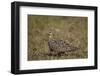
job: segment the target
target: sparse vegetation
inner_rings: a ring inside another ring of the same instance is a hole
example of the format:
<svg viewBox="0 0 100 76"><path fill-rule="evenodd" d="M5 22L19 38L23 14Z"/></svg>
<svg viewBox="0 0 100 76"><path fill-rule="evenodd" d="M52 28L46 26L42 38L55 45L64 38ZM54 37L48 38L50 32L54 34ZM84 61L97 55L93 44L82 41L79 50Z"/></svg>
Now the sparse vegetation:
<svg viewBox="0 0 100 76"><path fill-rule="evenodd" d="M88 18L86 17L75 17L65 16L67 17L59 16L45 16L33 15L29 15L28 18L28 60L44 60L61 59L70 59L83 58L87 58L88 56L88 47L87 49L88 45L87 41L88 37L87 39L88 23ZM76 46L80 49L74 52L68 52L64 54L61 56L50 56L46 54L49 50L48 45L48 32L50 32L51 30L54 34L54 38L57 39L61 39L67 42L71 43ZM44 56L43 54L44 52Z"/></svg>

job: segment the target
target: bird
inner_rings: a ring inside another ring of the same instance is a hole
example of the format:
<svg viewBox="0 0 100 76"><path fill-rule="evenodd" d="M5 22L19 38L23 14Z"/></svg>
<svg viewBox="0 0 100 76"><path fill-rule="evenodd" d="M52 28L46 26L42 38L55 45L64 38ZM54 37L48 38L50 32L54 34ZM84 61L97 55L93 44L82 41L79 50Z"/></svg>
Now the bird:
<svg viewBox="0 0 100 76"><path fill-rule="evenodd" d="M68 43L61 39L62 40L59 40L53 39L53 33L51 32L49 32L48 36L49 34L49 38L48 43L50 55L56 55L60 56L66 52L74 51L78 49L78 48Z"/></svg>

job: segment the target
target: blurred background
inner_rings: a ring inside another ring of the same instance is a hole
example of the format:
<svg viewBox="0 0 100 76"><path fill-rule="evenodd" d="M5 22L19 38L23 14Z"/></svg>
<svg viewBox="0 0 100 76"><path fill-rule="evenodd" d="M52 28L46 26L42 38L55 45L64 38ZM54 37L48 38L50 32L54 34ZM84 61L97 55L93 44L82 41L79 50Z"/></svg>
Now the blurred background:
<svg viewBox="0 0 100 76"><path fill-rule="evenodd" d="M87 47L88 48L87 44L88 40L87 42L88 37L87 39L88 31L87 33L88 29L88 18L86 17L79 17L63 16L49 16L33 15L29 15L28 18L28 60L42 60L47 59L45 60L49 59L51 60L54 59L70 59L83 58L87 58L88 56L88 51ZM54 56L48 56L44 55L42 56L39 54L40 55L33 54L35 50L36 51L39 53L43 52L43 53L49 51L48 42L49 41L48 34L50 32L54 33L53 34L53 39L58 40L62 40L66 42L67 43L69 43L78 47L80 49L74 52L71 52L66 55L60 56L62 57Z"/></svg>

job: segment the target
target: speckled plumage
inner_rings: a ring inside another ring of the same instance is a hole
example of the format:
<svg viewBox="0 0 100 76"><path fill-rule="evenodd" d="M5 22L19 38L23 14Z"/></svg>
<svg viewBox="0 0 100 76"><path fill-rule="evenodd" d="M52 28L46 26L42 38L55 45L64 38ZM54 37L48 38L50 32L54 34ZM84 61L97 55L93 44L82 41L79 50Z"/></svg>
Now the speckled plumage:
<svg viewBox="0 0 100 76"><path fill-rule="evenodd" d="M50 50L49 50L52 55L52 53L55 54L61 54L67 52L74 51L78 49L79 48L75 47L72 45L68 43L63 40L57 40L53 39L52 35L53 37L53 35L50 31L49 35L49 39L48 44Z"/></svg>
<svg viewBox="0 0 100 76"><path fill-rule="evenodd" d="M48 44L51 52L64 52L73 51L77 49L77 48L69 44L62 40L52 40L48 41Z"/></svg>

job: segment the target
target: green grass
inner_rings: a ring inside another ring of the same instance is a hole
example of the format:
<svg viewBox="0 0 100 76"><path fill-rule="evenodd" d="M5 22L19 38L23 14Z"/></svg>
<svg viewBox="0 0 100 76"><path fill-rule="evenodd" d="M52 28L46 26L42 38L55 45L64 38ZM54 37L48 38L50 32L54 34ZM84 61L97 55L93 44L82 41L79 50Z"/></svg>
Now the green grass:
<svg viewBox="0 0 100 76"><path fill-rule="evenodd" d="M87 22L88 24L88 18L86 17L77 17L65 16L67 17L59 16L46 16L32 15L28 15L28 60L44 60L61 59L72 59L87 58L88 56L88 51L87 49L88 45L87 41L88 37L87 39L87 28L88 30L87 26L88 28ZM70 52L66 53L61 56L54 56L44 55L40 53L45 53L49 51L48 44L48 32L53 32L54 36L54 39L61 39L72 44L73 45L78 47L80 49L74 52Z"/></svg>

